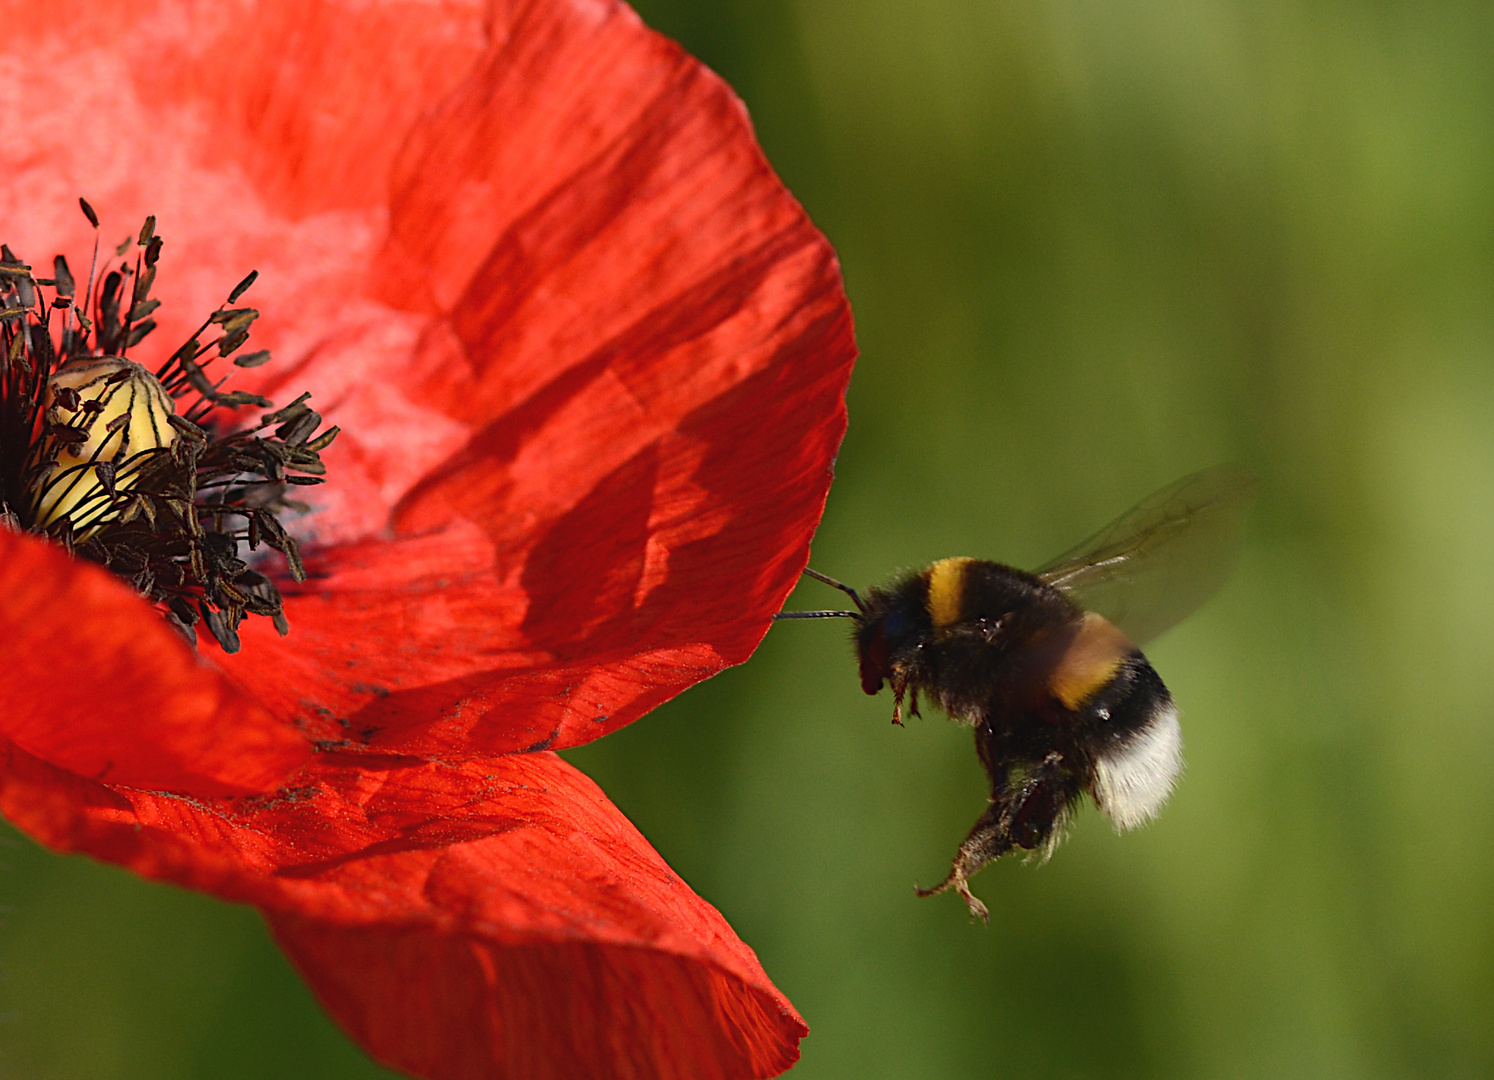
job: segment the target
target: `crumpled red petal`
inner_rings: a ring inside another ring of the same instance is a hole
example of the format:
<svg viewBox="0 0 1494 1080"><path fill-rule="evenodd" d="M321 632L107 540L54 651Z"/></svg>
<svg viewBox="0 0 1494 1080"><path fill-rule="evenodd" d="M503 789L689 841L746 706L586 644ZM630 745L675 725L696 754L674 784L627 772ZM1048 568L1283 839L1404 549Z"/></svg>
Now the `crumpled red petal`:
<svg viewBox="0 0 1494 1080"><path fill-rule="evenodd" d="M0 206L13 249L38 263L65 250L79 273L93 240L73 202L84 193L105 221L108 245L153 213L167 239L156 289L161 327L131 355L162 360L251 267L262 273L248 300L265 312L254 339L279 359L237 382L283 400L305 390L344 434L325 456L333 479L301 522L312 580L287 590L290 637L250 622L241 653L199 668L157 620L131 653L132 633L156 615L90 568L35 578L49 598L83 596L87 627L110 626L78 663L137 658L163 701L160 714L132 729L138 697L106 695L81 671L47 727L40 702L0 725L0 812L45 843L260 907L333 1016L380 1058L423 1077L731 1077L773 1075L793 1062L804 1026L722 919L678 880L591 784L546 751L605 733L751 652L799 575L828 489L855 345L834 254L769 169L729 88L613 0L56 0L43 19L19 0L0 0L9 28L0 52L22 76L0 88ZM271 797L227 797L277 774L260 740L267 715L299 756L304 735L320 752ZM0 701L34 693L39 650L20 668L0 667ZM223 699L195 735L172 725L210 691ZM65 614L49 610L40 642L55 648ZM133 752L111 753L122 731L137 735Z"/></svg>
<svg viewBox="0 0 1494 1080"><path fill-rule="evenodd" d="M222 795L273 789L307 760L310 745L211 666L202 662L160 616L106 570L74 560L51 544L0 528L0 642L4 642L0 684L0 734L33 754L73 773L112 783Z"/></svg>
<svg viewBox="0 0 1494 1080"><path fill-rule="evenodd" d="M395 532L419 536L475 525L486 542L467 536L471 572L458 592L482 601L444 619L423 605L432 581L453 580L433 565L406 568L407 553L358 551L359 565L380 564L382 589L345 593L338 574L343 553L329 553L313 603L290 603L300 640L247 651L234 665L290 664L297 649L318 660L321 677L297 686L343 730L323 725L323 735L403 752L446 754L576 745L616 729L687 686L749 656L797 578L830 481L829 465L844 429L842 398L854 349L833 255L756 150L741 105L712 74L613 4L512 4L493 32L500 44L416 131L396 173L386 274L376 282L385 303L432 313L410 395L469 427L465 444L414 482L392 511ZM335 635L352 620L369 629L356 647ZM362 653L389 656L371 673Z"/></svg>
<svg viewBox="0 0 1494 1080"><path fill-rule="evenodd" d="M325 457L334 480L304 527L330 546L311 561L320 578L288 604L291 638L251 630L243 653L220 662L267 707L320 740L401 752L454 754L585 743L752 652L798 576L827 493L855 345L834 254L762 158L741 105L721 81L614 0L516 0L483 4L342 0L163 0L129 4L71 0L45 21L12 3L12 31L1 44L28 72L26 100L0 119L12 248L43 260L61 245L82 261L92 240L73 200L84 192L115 232L154 212L167 239L158 283L161 328L136 353L163 356L250 266L262 273L249 299L266 312L255 338L280 359L240 380L280 399L304 390L346 432ZM537 707L537 686L563 690Z"/></svg>
<svg viewBox="0 0 1494 1080"><path fill-rule="evenodd" d="M456 766L396 757L320 755L292 788L273 798L204 801L101 785L63 772L11 746L0 759L0 812L54 848L91 853L143 874L258 905L329 1012L381 1061L423 1077L721 1078L774 1075L793 1063L805 1026L721 916L685 886L590 780L550 752L475 760Z"/></svg>

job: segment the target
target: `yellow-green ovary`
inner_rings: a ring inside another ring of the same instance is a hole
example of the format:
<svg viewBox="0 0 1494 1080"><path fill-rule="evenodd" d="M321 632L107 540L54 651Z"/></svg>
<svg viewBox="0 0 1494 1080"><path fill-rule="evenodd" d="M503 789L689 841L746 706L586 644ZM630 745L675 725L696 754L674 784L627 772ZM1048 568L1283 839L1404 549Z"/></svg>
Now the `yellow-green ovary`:
<svg viewBox="0 0 1494 1080"><path fill-rule="evenodd" d="M100 357L67 363L50 377L44 405L50 424L80 427L88 433L87 440L70 446L57 442L56 464L38 479L34 525L44 529L67 517L73 518L75 531L84 536L117 514L91 462L110 462L116 468L115 491L127 491L137 480L139 463L131 460L145 452L171 446L177 437L167 418L175 411L171 399L155 376L135 362L120 358ZM69 412L58 403L58 390L76 390L80 408ZM82 405L93 400L103 408L90 418ZM38 442L39 449L54 441L43 436ZM111 432L110 423L120 422Z"/></svg>

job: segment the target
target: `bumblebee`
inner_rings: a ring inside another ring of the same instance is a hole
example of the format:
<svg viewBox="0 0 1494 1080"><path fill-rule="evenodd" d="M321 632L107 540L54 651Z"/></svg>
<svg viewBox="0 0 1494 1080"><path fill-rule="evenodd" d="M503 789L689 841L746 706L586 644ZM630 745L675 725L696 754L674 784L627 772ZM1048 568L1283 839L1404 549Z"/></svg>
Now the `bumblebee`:
<svg viewBox="0 0 1494 1080"><path fill-rule="evenodd" d="M976 558L950 558L861 593L809 568L804 573L851 596L856 611L782 612L782 619L844 617L853 620L862 689L873 696L888 684L894 693L893 723L901 723L904 704L917 716L921 693L953 719L973 727L978 755L991 780L990 803L960 847L945 881L919 893L920 897L956 890L976 917L988 918L987 908L970 890L968 879L987 863L1015 849L1049 856L1085 792L1122 832L1154 819L1168 799L1184 764L1178 710L1167 688L1139 648L1207 601L1227 578L1244 515L1259 489L1255 475L1225 464L1189 476L1152 495L1079 546L1030 573Z"/></svg>

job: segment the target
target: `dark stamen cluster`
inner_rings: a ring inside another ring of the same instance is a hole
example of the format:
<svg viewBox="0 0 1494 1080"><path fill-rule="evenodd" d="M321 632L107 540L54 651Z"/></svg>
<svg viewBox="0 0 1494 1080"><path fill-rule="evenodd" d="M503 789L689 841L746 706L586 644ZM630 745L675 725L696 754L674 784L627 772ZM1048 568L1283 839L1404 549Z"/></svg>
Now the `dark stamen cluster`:
<svg viewBox="0 0 1494 1080"><path fill-rule="evenodd" d="M288 631L280 595L272 579L250 564L261 546L280 552L297 582L305 577L296 542L279 521L280 513L307 509L290 495L295 487L321 483L325 470L319 454L335 439L336 426L320 432L322 418L300 397L279 410L259 395L226 390L222 361L253 368L269 360L268 351L240 354L258 311L234 305L258 276L252 272L151 377L127 356L155 327L156 300L150 296L162 247L153 218L113 252L120 262L94 286L93 272L80 300L65 258L57 255L51 278L38 277L4 245L0 251L0 524L42 535L112 570L160 609L193 642L201 621L227 653L239 650L238 626L248 614L269 617L282 635ZM233 413L246 407L270 409L251 425L237 426ZM95 212L83 201L83 211L97 229Z"/></svg>

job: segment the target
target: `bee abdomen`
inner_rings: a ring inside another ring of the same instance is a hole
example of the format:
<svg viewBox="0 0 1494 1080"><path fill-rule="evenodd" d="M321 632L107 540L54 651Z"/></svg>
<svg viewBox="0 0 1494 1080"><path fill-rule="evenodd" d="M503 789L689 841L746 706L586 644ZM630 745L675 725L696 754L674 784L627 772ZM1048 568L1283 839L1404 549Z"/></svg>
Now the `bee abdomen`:
<svg viewBox="0 0 1494 1080"><path fill-rule="evenodd" d="M1049 690L1067 710L1078 711L1116 680L1126 659L1137 652L1135 647L1121 631L1102 616L1088 611L1083 616L1072 639L1049 677Z"/></svg>
<svg viewBox="0 0 1494 1080"><path fill-rule="evenodd" d="M1090 791L1099 807L1122 830L1132 829L1153 819L1168 799L1183 768L1181 729L1176 706L1159 676L1138 650L1126 657L1111 682L1087 707L1086 723L1094 733Z"/></svg>

